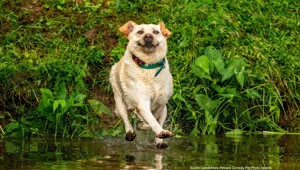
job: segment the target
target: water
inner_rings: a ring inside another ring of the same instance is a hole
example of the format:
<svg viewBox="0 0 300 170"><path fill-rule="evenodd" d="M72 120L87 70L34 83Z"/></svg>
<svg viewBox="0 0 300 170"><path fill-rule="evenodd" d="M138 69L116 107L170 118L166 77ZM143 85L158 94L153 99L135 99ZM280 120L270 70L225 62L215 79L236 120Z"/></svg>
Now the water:
<svg viewBox="0 0 300 170"><path fill-rule="evenodd" d="M137 139L133 142L128 142L121 138L90 139L70 140L60 140L35 138L27 139L0 139L0 169L101 169L107 169L111 170L116 169L276 169L300 169L300 135L275 135L231 136L200 136L197 138L176 138L168 139L169 148L163 150L155 148L151 134L146 134L138 133Z"/></svg>

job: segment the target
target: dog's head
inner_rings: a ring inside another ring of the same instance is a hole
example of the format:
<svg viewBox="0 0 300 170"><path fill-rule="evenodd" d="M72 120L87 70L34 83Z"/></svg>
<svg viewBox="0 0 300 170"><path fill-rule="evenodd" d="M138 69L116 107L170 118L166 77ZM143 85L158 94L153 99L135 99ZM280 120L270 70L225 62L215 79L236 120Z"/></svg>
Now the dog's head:
<svg viewBox="0 0 300 170"><path fill-rule="evenodd" d="M119 29L121 32L125 34L129 41L128 48L130 48L135 51L140 52L142 52L146 54L151 55L151 53L164 52L166 52L167 48L167 44L166 40L170 37L171 33L165 26L163 22L161 22L157 25L151 24L143 24L139 25L133 22L133 21L129 21L121 27Z"/></svg>

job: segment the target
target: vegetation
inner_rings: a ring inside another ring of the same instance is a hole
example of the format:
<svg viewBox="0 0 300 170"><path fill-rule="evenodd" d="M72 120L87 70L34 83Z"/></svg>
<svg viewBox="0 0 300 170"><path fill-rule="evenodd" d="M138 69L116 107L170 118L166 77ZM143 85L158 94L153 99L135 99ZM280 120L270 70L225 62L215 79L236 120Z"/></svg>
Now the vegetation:
<svg viewBox="0 0 300 170"><path fill-rule="evenodd" d="M299 13L300 2L290 0L266 2L257 0L253 1L214 1L210 0L198 1L187 1L170 0L154 1L134 0L130 1L118 0L42 0L38 1L20 0L13 1L1 0L0 6L0 136L28 136L32 135L43 136L85 137L102 136L109 133L115 135L122 134L122 125L116 120L109 124L102 124L112 117L109 109L113 106L112 92L108 82L108 75L110 68L122 55L125 50L127 40L118 32L118 28L129 20L139 23L158 23L162 19L173 34L168 42L169 48L168 55L174 80L174 94L169 103L170 120L169 122L171 130L180 135L191 135L242 132L299 130L300 114L299 106L300 98L300 41L299 35L300 17Z"/></svg>

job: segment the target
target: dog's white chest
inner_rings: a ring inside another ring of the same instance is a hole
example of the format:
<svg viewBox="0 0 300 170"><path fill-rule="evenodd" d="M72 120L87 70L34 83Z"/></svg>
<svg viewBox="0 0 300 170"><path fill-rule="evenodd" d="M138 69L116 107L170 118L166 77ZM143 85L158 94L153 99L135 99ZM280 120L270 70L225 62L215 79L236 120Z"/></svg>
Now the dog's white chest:
<svg viewBox="0 0 300 170"><path fill-rule="evenodd" d="M165 81L155 82L155 81L150 85L148 87L149 93L150 91L152 103L156 103L163 104L167 103L168 99L171 97L172 93L172 85L170 81L168 80L163 80Z"/></svg>
<svg viewBox="0 0 300 170"><path fill-rule="evenodd" d="M168 100L172 95L173 91L173 87L172 78L171 74L170 74L168 65L164 68L163 68L159 74L155 77L155 75L159 68L155 69L147 69L139 68L130 64L127 65L129 66L126 70L128 78L124 85L126 84L126 86L123 86L123 90L129 95L132 94L149 96L152 103L166 104Z"/></svg>
<svg viewBox="0 0 300 170"><path fill-rule="evenodd" d="M150 95L152 103L154 102L155 103L163 104L167 103L168 99L171 97L172 93L172 77L168 69L164 68L161 72L161 73L156 76L158 77L154 77L154 76L157 71L157 69L152 70L154 71L145 70L146 73L141 74L144 85L145 84L147 92ZM145 75L145 74L151 74L146 76Z"/></svg>

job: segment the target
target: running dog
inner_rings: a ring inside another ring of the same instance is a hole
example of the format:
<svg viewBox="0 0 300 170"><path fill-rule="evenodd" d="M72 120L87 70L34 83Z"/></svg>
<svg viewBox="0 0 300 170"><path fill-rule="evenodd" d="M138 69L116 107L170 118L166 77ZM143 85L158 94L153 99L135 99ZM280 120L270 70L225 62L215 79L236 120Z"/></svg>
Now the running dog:
<svg viewBox="0 0 300 170"><path fill-rule="evenodd" d="M110 82L112 86L116 105L116 112L124 120L126 135L125 139L128 141L132 141L135 139L136 135L129 120L128 111L133 111L139 116L138 128L141 130L146 130L151 128L155 134L155 143L158 148L165 148L169 145L162 139L174 136L169 130L162 129L167 116L167 108L166 104L173 93L173 81L172 76L169 70L169 64L166 57L167 51L167 39L171 36L171 32L166 28L163 22L161 22L157 25L153 24L143 24L139 25L131 21L129 21L118 29L123 33L129 40L125 53L121 59L115 64L113 66L110 73Z"/></svg>

